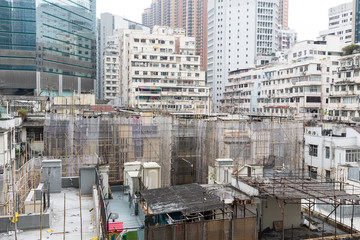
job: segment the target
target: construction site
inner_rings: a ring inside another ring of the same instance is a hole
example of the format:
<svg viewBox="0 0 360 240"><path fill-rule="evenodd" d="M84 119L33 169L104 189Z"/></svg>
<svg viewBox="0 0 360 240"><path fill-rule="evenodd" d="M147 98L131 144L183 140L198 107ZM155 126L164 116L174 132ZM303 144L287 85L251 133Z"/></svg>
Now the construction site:
<svg viewBox="0 0 360 240"><path fill-rule="evenodd" d="M151 113L148 115L124 114L113 116L90 117L83 116L79 117L62 115L48 115L45 120L44 133L44 141L45 149L44 156L63 160L63 176L72 176L78 172L78 167L85 165L110 165L109 182L123 182L123 173L124 163L137 161L144 162L157 162L161 165L162 187L190 183L207 183L208 166L212 166L217 158L233 158L235 166L242 166L246 164L273 166L281 166L291 169L302 169L303 141L303 124L299 122L252 122L231 117L207 119L192 119L170 116L158 116Z"/></svg>
<svg viewBox="0 0 360 240"><path fill-rule="evenodd" d="M345 186L335 182L330 184L321 180L308 182L308 173L304 166L304 123L279 119L273 120L269 119L259 120L244 119L238 116L209 117L199 116L159 114L152 112L132 112L125 111L115 114L77 116L73 115L49 114L45 116L42 136L36 140L27 142L23 151L12 155L9 151L3 153L5 163L0 176L0 212L4 219L10 219L5 216L25 215L31 213L44 221L45 212L50 206L48 199L50 185L43 186L44 164L54 164L57 160L61 166L61 177L62 186L71 187L76 186L82 191L80 186L81 172L85 168L108 166L107 180L110 186L123 185L126 178L124 170L127 163L158 163L161 173L160 188L190 184L206 184L211 181L222 184L237 183L233 187L248 197L238 200L245 209L245 205L252 214L252 224L257 228L254 232L261 232L272 226L276 219L266 226L255 219L259 211L253 207L260 202L255 198L273 198L279 211L283 215L281 232L294 226L287 215L285 205L296 204L297 216L304 211L308 213L309 223L316 204L326 204L333 207L328 217L335 212L335 227L337 222L336 209L341 205L358 207L358 195L344 194ZM109 217L105 206L102 202L111 195L100 193L98 201L100 202L98 221L100 225L98 233L94 235L106 237L109 231L108 226ZM230 181L214 180L217 173L212 170L218 163L218 159L232 159ZM2 231L16 230L16 223L10 221ZM223 210L223 220L239 210ZM223 239L232 239L228 229L223 228ZM104 185L96 179L97 192L102 192ZM156 230L150 225L152 237L147 239L157 239ZM16 128L7 135L11 139L15 138ZM237 229L236 239L246 239ZM41 224L41 220L37 219L40 230L49 226ZM246 232L253 239L262 235ZM357 232L351 219L351 234ZM244 214L244 220L233 220L244 225L247 221ZM42 143L44 148L36 148L34 142ZM299 217L295 225L300 227ZM225 224L231 228L231 221ZM257 190L248 192L250 187ZM179 224L186 224L183 219ZM95 174L98 180L100 174ZM143 188L145 183L139 183ZM40 198L36 196L39 191Z"/></svg>

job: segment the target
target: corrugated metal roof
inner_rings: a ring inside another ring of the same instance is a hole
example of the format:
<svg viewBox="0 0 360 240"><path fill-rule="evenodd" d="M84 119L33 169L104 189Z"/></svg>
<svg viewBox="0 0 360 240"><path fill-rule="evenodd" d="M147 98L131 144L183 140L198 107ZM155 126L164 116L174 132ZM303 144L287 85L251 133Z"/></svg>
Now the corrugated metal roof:
<svg viewBox="0 0 360 240"><path fill-rule="evenodd" d="M188 184L186 185L179 185L170 187L155 189L141 191L141 195L148 205L153 214L162 214L176 212L181 212L185 215L219 209L223 209L223 204L219 197L214 194L209 194L206 189L202 187L198 184Z"/></svg>

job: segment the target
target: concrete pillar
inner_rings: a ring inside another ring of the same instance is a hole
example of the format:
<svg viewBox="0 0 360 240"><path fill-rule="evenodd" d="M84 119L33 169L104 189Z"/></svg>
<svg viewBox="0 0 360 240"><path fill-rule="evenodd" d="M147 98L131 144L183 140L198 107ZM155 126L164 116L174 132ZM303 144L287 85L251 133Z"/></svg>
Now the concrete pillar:
<svg viewBox="0 0 360 240"><path fill-rule="evenodd" d="M109 194L109 180L108 182L109 176L109 165L105 165L107 166L100 166L99 168L99 172L102 177L102 185L103 191L105 198L108 198Z"/></svg>
<svg viewBox="0 0 360 240"><path fill-rule="evenodd" d="M81 77L78 77L78 91L77 89L79 95L80 93L81 95Z"/></svg>
<svg viewBox="0 0 360 240"><path fill-rule="evenodd" d="M61 160L57 159L55 160L43 160L42 163L42 176L41 180L45 185L45 187L50 190L48 191L51 193L59 193L61 192L62 184L62 167Z"/></svg>
<svg viewBox="0 0 360 240"><path fill-rule="evenodd" d="M36 94L38 97L41 93L41 83L40 72L36 72Z"/></svg>
<svg viewBox="0 0 360 240"><path fill-rule="evenodd" d="M96 171L95 167L83 167L79 169L80 173L80 179L81 195L91 195L92 193L93 185L96 184Z"/></svg>
<svg viewBox="0 0 360 240"><path fill-rule="evenodd" d="M59 96L63 96L63 76L61 75L59 75L59 81L58 94Z"/></svg>

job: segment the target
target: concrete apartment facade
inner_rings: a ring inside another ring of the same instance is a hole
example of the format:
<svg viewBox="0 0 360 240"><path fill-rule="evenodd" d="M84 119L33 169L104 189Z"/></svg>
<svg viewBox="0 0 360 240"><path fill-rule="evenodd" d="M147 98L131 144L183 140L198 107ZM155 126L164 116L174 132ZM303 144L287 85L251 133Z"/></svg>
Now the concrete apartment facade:
<svg viewBox="0 0 360 240"><path fill-rule="evenodd" d="M185 32L181 29L172 29L168 27L163 27L155 26L151 34L147 34L141 31L123 30L120 39L120 92L123 106L149 110L159 110L171 112L186 112L204 114L209 114L211 111L211 89L205 86L205 72L201 70L200 57L195 54L195 38L191 37L185 37Z"/></svg>
<svg viewBox="0 0 360 240"><path fill-rule="evenodd" d="M213 110L218 113L220 106L220 102L223 97L228 78L228 73L235 70L248 68L269 63L278 48L278 1L274 0L258 1L250 1L242 0L235 2L228 0L220 1L210 0L208 7L208 25L209 29L208 36L208 68L207 83L213 90Z"/></svg>
<svg viewBox="0 0 360 240"><path fill-rule="evenodd" d="M206 69L207 65L207 33L208 29L207 10L208 0L152 0L151 6L145 9L142 15L142 23L151 28L157 25L164 26L168 26L172 28L184 28L187 37L195 37L196 41L196 53L201 59L201 66Z"/></svg>
<svg viewBox="0 0 360 240"><path fill-rule="evenodd" d="M360 65L360 54L355 54L353 55L345 56L340 59L340 63L338 67L337 71L334 75L334 80L331 85L328 110L330 118L333 120L346 122L353 123L359 122L360 118L359 96L360 92L360 79L359 75Z"/></svg>
<svg viewBox="0 0 360 240"><path fill-rule="evenodd" d="M102 13L98 22L98 39L97 58L98 66L97 70L97 74L96 95L98 99L108 99L109 97L114 98L118 97L118 93L116 96L109 96L103 91L106 89L105 82L109 80L104 78L109 75L102 70L106 69L103 66L105 59L106 59L105 54L111 54L111 52L117 51L114 42L112 35L116 35L116 29L133 29L142 30L147 33L150 33L150 28L142 24L126 19L126 18L108 13Z"/></svg>
<svg viewBox="0 0 360 240"><path fill-rule="evenodd" d="M323 124L318 126L305 128L305 132L304 136L305 140L305 166L312 178L321 178L329 180L335 180L349 183L359 185L360 152L359 148L360 132L358 127L349 127L337 124Z"/></svg>
<svg viewBox="0 0 360 240"><path fill-rule="evenodd" d="M352 35L353 5L350 1L349 3L345 3L329 9L328 13L329 21L329 28L326 30L320 32L320 36L327 35L339 35L342 42L344 46L347 45L351 44L352 40Z"/></svg>
<svg viewBox="0 0 360 240"><path fill-rule="evenodd" d="M286 117L302 119L319 119L327 117L325 113L329 100L330 86L333 79L333 73L337 71L339 64L338 60L340 55L340 41L338 36L329 36L316 41L304 41L296 44L284 55L281 63L249 69L236 71L230 73L228 82L222 103L222 112L237 113L260 116Z"/></svg>
<svg viewBox="0 0 360 240"><path fill-rule="evenodd" d="M284 51L290 49L297 41L297 32L294 31L294 30L287 28L285 29L281 29L279 30L278 41L279 41L278 46L278 51Z"/></svg>

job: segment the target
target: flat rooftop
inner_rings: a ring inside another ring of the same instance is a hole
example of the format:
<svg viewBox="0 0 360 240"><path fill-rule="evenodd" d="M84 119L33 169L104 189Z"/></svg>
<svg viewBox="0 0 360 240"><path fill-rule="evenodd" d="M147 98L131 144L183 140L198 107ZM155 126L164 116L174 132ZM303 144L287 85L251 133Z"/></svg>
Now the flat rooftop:
<svg viewBox="0 0 360 240"><path fill-rule="evenodd" d="M65 230L66 234L65 235L67 240L77 240L81 239L80 218L80 211L79 190L74 188L64 188L61 193L50 193L50 207L47 211L51 211L51 219L50 228L42 229L42 239L63 240L64 209L64 192L66 195L66 208L65 223L66 221ZM90 196L81 196L82 214L82 231L83 239L91 239L97 236L96 230L92 222L92 218L90 210L93 209L93 198ZM31 230L19 231L17 234L17 239L19 240L40 239L40 229ZM14 232L11 233L0 233L0 239L5 240L14 240Z"/></svg>

